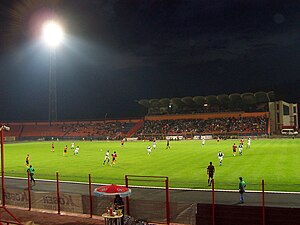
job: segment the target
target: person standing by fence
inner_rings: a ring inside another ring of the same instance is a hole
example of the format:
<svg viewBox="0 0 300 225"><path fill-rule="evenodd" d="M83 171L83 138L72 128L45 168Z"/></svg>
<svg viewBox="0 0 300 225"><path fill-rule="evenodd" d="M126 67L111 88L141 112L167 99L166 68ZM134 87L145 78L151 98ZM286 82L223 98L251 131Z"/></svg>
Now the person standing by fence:
<svg viewBox="0 0 300 225"><path fill-rule="evenodd" d="M211 186L211 182L212 182L215 170L214 165L213 167L212 163L211 161L207 168L208 180L208 186Z"/></svg>
<svg viewBox="0 0 300 225"><path fill-rule="evenodd" d="M244 196L246 185L246 184L242 177L239 177L240 182L239 183L239 188L240 198L240 202L241 204L244 203Z"/></svg>
<svg viewBox="0 0 300 225"><path fill-rule="evenodd" d="M30 182L32 185L32 182L34 186L35 185L34 172L35 170L32 166L31 164L27 170L27 174L29 171L30 177Z"/></svg>

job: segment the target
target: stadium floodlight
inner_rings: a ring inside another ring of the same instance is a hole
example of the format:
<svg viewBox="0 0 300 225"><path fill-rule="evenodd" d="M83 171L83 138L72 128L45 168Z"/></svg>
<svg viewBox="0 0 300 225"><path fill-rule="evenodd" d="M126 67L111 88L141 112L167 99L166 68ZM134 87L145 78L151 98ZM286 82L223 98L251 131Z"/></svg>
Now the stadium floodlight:
<svg viewBox="0 0 300 225"><path fill-rule="evenodd" d="M57 119L57 103L56 82L56 50L59 45L63 41L64 37L64 32L62 27L56 21L52 19L47 21L43 24L42 31L42 38L49 48L50 52L49 76L49 121L56 121Z"/></svg>
<svg viewBox="0 0 300 225"><path fill-rule="evenodd" d="M51 48L55 48L62 42L64 34L62 27L56 22L52 20L48 20L50 21L46 21L43 26L43 38L47 45L51 47Z"/></svg>

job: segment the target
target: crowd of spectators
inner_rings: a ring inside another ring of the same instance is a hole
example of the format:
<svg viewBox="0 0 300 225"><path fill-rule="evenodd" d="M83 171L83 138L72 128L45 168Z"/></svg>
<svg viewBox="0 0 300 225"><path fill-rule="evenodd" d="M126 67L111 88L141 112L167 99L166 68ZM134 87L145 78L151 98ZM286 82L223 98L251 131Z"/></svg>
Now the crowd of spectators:
<svg viewBox="0 0 300 225"><path fill-rule="evenodd" d="M49 124L43 123L25 123L14 125L9 126L13 129L10 133L14 136L19 139L26 138L35 138L39 137L49 139L49 138L56 139L64 138L89 139L105 140L110 139L120 139L124 138L125 134L133 127L135 123L130 122L118 121L91 121L73 122L69 122Z"/></svg>
<svg viewBox="0 0 300 225"><path fill-rule="evenodd" d="M112 139L118 136L123 136L125 127L126 127L126 123L121 122L99 121L98 121L93 123L84 122L73 124L64 124L61 128L65 133L66 138L67 137L85 137L96 138L103 137Z"/></svg>
<svg viewBox="0 0 300 225"><path fill-rule="evenodd" d="M245 133L251 133L262 134L266 133L267 129L267 117L244 117L236 118L232 117L228 118L213 118L205 120L199 119L192 119L170 120L158 120L160 121L152 120L146 120L141 128L137 131L136 135L183 135L187 133L200 134L206 134Z"/></svg>

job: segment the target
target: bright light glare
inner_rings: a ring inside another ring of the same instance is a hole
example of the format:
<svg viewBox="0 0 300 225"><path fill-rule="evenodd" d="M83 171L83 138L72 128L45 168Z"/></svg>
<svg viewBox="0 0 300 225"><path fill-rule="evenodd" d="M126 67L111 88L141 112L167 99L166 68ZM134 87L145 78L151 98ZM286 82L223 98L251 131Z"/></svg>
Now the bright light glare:
<svg viewBox="0 0 300 225"><path fill-rule="evenodd" d="M46 22L43 27L43 37L45 41L49 46L54 48L56 47L62 42L63 38L63 31L60 25L55 22L51 20Z"/></svg>

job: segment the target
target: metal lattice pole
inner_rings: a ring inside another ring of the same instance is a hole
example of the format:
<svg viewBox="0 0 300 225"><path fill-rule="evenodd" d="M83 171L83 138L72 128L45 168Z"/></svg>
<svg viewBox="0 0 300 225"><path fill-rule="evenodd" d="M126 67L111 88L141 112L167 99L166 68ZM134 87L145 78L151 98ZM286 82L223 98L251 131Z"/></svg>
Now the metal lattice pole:
<svg viewBox="0 0 300 225"><path fill-rule="evenodd" d="M49 122L58 120L57 119L57 99L56 80L56 52L54 48L50 48L49 65Z"/></svg>

